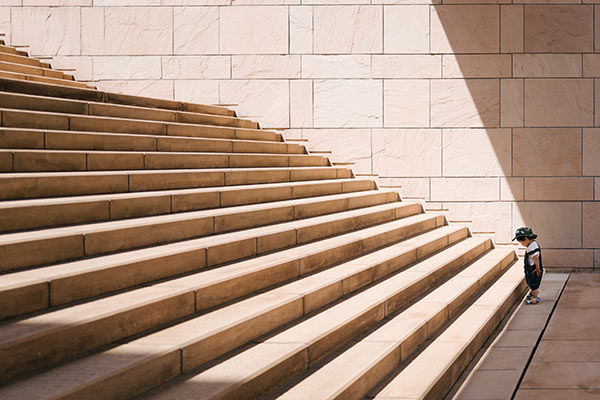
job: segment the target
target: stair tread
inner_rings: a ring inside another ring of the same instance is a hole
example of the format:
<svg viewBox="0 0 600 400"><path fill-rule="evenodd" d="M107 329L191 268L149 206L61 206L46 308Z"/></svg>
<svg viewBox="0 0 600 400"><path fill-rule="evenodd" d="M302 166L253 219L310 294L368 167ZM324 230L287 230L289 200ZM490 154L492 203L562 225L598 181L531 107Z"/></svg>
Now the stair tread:
<svg viewBox="0 0 600 400"><path fill-rule="evenodd" d="M301 246L301 251L291 249L268 256L262 256L265 250L275 250L288 245L300 245L304 244L297 238L289 244L284 242L277 246L272 245L264 250L257 246L261 239L270 237L277 228L282 235L288 232L296 233L304 228L309 229L328 222L324 217L314 217L306 219L197 239L115 254L99 256L91 259L69 262L23 271L10 273L2 276L12 279L3 279L0 288L0 296L15 296L15 289L27 295L29 300L34 302L33 310L40 309L107 292L174 275L227 261L235 261L247 256L260 256L262 260L281 260L287 257L302 257L324 252L345 244L360 243L361 239L348 237L347 229L339 231L339 235L328 239L315 235L313 239L321 239L318 243ZM388 225L392 230L407 224L418 224L422 221L431 219L431 215L411 218L411 213L418 212L417 204L403 203L387 204L348 211L336 214L340 219L347 218L358 219L390 210L395 213L395 218L405 217L397 225ZM226 258L213 260L205 255L224 246L233 246L237 243L245 243L252 242L252 253L234 253ZM152 260L160 263L163 259L171 265L170 269L157 276L152 269ZM41 278L47 283L35 297L26 291L38 285ZM173 257L182 257L181 267L174 263ZM190 257L194 262L190 269L188 265ZM254 265L251 258L246 264ZM188 278L189 283L197 278ZM53 301L48 304L49 296Z"/></svg>
<svg viewBox="0 0 600 400"><path fill-rule="evenodd" d="M495 301L490 304L488 297L478 299L455 321L403 370L388 384L384 387L376 397L382 399L390 397L399 397L420 398L432 390L433 386L467 348L474 338L490 320L498 319L498 311L500 307L510 296L523 281L522 266L516 263L510 269L511 275L500 278L488 291L494 293ZM521 274L520 278L513 277L516 270ZM422 373L427 370L427 374Z"/></svg>
<svg viewBox="0 0 600 400"><path fill-rule="evenodd" d="M345 217L360 215L363 213L367 213L394 209L400 207L410 207L418 203L401 202L385 204L354 210L299 220L279 225L269 225L264 227L254 228L267 235L281 230L282 227L286 228L291 227L297 229L315 224L323 224L331 222L336 219L347 218ZM256 233L252 229L231 233L239 238L245 238L254 237ZM435 214L419 214L413 216L415 220L424 219L435 217ZM215 244L219 242L219 236L206 237L206 244ZM353 240L355 238L350 236L353 233L347 233L344 237L338 236L327 240L345 240L348 238ZM366 229L386 231L387 227L375 227ZM367 237L371 231L364 230ZM302 253L302 251L294 250Z"/></svg>
<svg viewBox="0 0 600 400"><path fill-rule="evenodd" d="M27 393L31 393L31 388L41 384L44 386L43 393L47 396L59 395L66 391L70 392L79 386L87 384L94 380L121 373L125 370L138 367L142 363L146 363L158 358L164 353L177 353L175 360L177 367L176 375L180 373L180 348L172 343L178 338L172 337L170 341L163 344L150 343L144 342L139 339L104 352L81 359L56 368L37 376L0 389L0 395L4 398L20 398ZM269 296L265 295L242 304L224 316L227 321L235 321L239 319L249 319L254 315L267 312L292 300L294 296ZM222 326L224 319L214 320ZM40 393L36 392L34 397L39 397ZM213 329L218 329L217 325Z"/></svg>
<svg viewBox="0 0 600 400"><path fill-rule="evenodd" d="M6 71L0 70L0 80L13 81L25 81L29 83L45 84L55 86L88 90L95 90L95 87L89 85L83 82L62 79L39 75L32 75L18 72Z"/></svg>
<svg viewBox="0 0 600 400"><path fill-rule="evenodd" d="M359 341L349 349L305 379L278 398L289 399L318 394L322 398L333 398L341 394L365 375L376 365L395 351L400 355L397 361L407 358L410 354L404 354L400 346L419 330L440 313L444 313L444 321L453 315L457 307L448 312L448 307L470 290L478 290L486 281L479 283L480 277L496 270L498 266L506 267L503 262L513 251L505 249L493 249L488 253L403 312L370 334ZM427 328L427 336L434 334L433 330ZM462 299L457 306L462 305L466 299ZM435 362L443 364L439 358ZM334 381L330 378L335 375Z"/></svg>
<svg viewBox="0 0 600 400"><path fill-rule="evenodd" d="M16 48L4 44L0 44L0 52L5 52L9 54L16 54Z"/></svg>
<svg viewBox="0 0 600 400"><path fill-rule="evenodd" d="M266 340L265 343L299 343L305 345L309 345L325 335L335 323L341 324L355 317L354 312L359 309L367 310L389 299L402 289L420 280L425 279L428 275L426 271L413 270L416 265L343 302L336 306L321 313L310 319ZM471 238L450 247L451 249L464 248L473 249L487 241L479 238ZM444 262L449 262L458 256L454 254L448 254L445 250L425 260L428 261L434 259L438 264L438 268L442 267Z"/></svg>
<svg viewBox="0 0 600 400"><path fill-rule="evenodd" d="M228 153L242 153L242 151L236 150L243 145L268 146L280 147L294 149L296 155L300 151L305 151L303 146L291 143L277 141L209 138L170 135L168 136L162 135L117 133L109 132L104 132L57 130L36 129L28 128L12 128L0 127L0 133L31 134L46 135L46 146L57 146L51 142L47 143L58 135L68 135L73 140L79 137L90 139L94 138L101 139L124 139L152 141L152 151L158 150L156 140L163 142L181 142L197 144L216 144L220 148L232 149ZM47 147L47 150L63 150L63 149L55 147ZM73 149L65 149L66 150L91 150L96 151L96 149ZM35 149L44 150L40 147L30 149ZM43 140L41 140L41 146L44 146ZM16 149L25 149L23 148L13 147ZM120 151L111 149L110 151Z"/></svg>
<svg viewBox="0 0 600 400"><path fill-rule="evenodd" d="M102 154L109 155L113 154L118 155L136 155L140 154L145 155L151 155L155 154L172 156L183 155L214 156L223 156L223 155L235 157L252 156L269 156L292 157L298 157L302 158L313 157L323 158L322 156L309 154L266 153L255 152L243 153L221 152L178 151L169 152L161 151L125 151L103 150L77 150L65 149L14 149L0 148L0 152L5 153L17 153L22 154L26 153L43 154Z"/></svg>
<svg viewBox="0 0 600 400"><path fill-rule="evenodd" d="M265 341L271 343L298 343L304 346L311 341L319 340L329 330L333 329L334 322L343 323L348 318L352 318L357 310L371 308L375 303L383 301L400 288L405 287L410 284L399 280L393 278L396 285L395 289L388 288L388 293L382 294L380 284L337 305L288 330ZM178 341L186 342L195 338L199 330L213 330L214 325L200 321L204 316L198 318L151 335L140 340L147 343L166 343L175 337L179 337ZM285 286L266 293L270 295L276 293L282 296L297 296L297 293L285 293L289 289ZM227 307L206 315L218 320L215 316L222 313L227 316ZM236 307L246 301L251 302L260 295L228 307ZM471 245L480 241L476 239L472 240L468 239ZM402 280L409 274L402 273ZM310 325L310 329L306 329L306 325ZM418 274L419 278L425 274ZM181 339L184 337L189 339Z"/></svg>
<svg viewBox="0 0 600 400"><path fill-rule="evenodd" d="M57 85L48 83L34 82L27 82L26 87L13 80L0 78L0 86L5 91L9 91L9 89L18 89L13 92L32 94L52 95L53 97L84 100L97 100L101 99L108 104L132 104L153 107L160 107L175 110L200 110L217 115L222 115L235 116L235 112L224 107L191 103L172 100L161 99L100 91L95 88L88 87L84 88L74 88L68 87L67 91L63 85Z"/></svg>
<svg viewBox="0 0 600 400"><path fill-rule="evenodd" d="M9 258L18 254L24 254L11 262L9 260L0 264L4 270L37 265L124 250L206 236L258 226L290 221L317 215L322 215L375 204L387 203L397 200L397 196L390 197L388 193L381 191L373 191L369 193L355 192L301 199L230 207L110 221L56 228L42 229L35 231L10 233L0 236L0 252ZM31 254L40 248L51 245L57 251L49 258L41 254Z"/></svg>
<svg viewBox="0 0 600 400"><path fill-rule="evenodd" d="M15 54L3 53L0 52L0 61L4 61L14 63L18 63L26 65L41 66L41 64L39 60L29 57L27 57Z"/></svg>
<svg viewBox="0 0 600 400"><path fill-rule="evenodd" d="M319 273L312 275L273 291L291 294L306 294L325 286L331 285L333 281L339 281L367 270L372 269L374 264L380 263L408 253L417 248L421 243L433 241L461 230L460 228L445 226L420 235L412 239L408 239L379 251L353 259ZM216 283L220 283L231 280L262 270L268 270L273 264L291 261L298 258L298 254L309 255L313 252L317 252L339 245L342 240L325 239L319 242L319 247L310 244L268 255L259 258L243 261L216 269L199 273L188 277L176 279L159 285L161 286L193 288L196 290L200 290Z"/></svg>
<svg viewBox="0 0 600 400"><path fill-rule="evenodd" d="M167 135L166 129L184 128L189 129L210 129L210 132L228 133L237 136L252 133L256 133L268 140L269 136L276 137L281 137L281 134L268 130L263 130L256 128L249 128L215 125L196 123L187 123L147 120L136 118L125 118L102 116L42 111L34 111L18 109L0 108L3 114L10 115L26 115L29 120L43 121L45 116L64 121L60 129L65 129L64 126L73 126L74 130L86 129L80 125L79 122L89 121L98 122L119 123L122 125L129 125L136 124L144 129L143 133L152 133L152 131L161 130ZM4 121L2 126L9 127L13 126ZM57 129L54 125L50 126L44 126L44 128ZM27 126L29 129L33 126Z"/></svg>
<svg viewBox="0 0 600 400"><path fill-rule="evenodd" d="M141 306L150 302L160 302L162 298L190 291L185 289L168 287L152 286L97 300L33 317L23 320L6 324L0 326L0 348L5 347L16 340L23 341L25 337L38 337L42 332L47 334L59 330L69 329L71 326L93 321L119 311L123 311Z"/></svg>
<svg viewBox="0 0 600 400"><path fill-rule="evenodd" d="M1 277L32 278L39 278L50 279L84 271L95 265L114 264L142 259L147 259L154 256L176 253L183 250L218 244L225 244L233 240L245 239L271 233L275 231L283 231L323 223L331 220L331 216L318 216L274 225L254 228L207 237L153 247L145 249L134 250L118 254L104 255L87 260L76 261L38 268L25 271L13 272ZM339 218L344 218L399 207L409 207L415 203L403 202L399 203L391 203L333 214ZM347 234L320 241L319 246L327 246L327 242L340 243L348 239ZM431 213L426 215L431 218ZM355 240L353 237L348 240ZM427 217L418 217L418 219Z"/></svg>
<svg viewBox="0 0 600 400"><path fill-rule="evenodd" d="M112 194L49 198L43 199L9 200L0 202L0 231L9 232L21 231L27 229L38 229L70 225L174 213L271 202L344 193L349 193L373 190L374 186L372 181L348 178L332 180L289 182L270 184L244 185L214 188L181 189L146 192L133 192Z"/></svg>
<svg viewBox="0 0 600 400"><path fill-rule="evenodd" d="M176 116L187 117L197 116L232 122L228 126L237 122L242 122L255 125L252 121L242 118L178 110L165 109L153 107L146 107L116 104L59 98L0 91L0 104L5 103L4 108L46 112L54 113L55 112L61 113L56 108L72 106L80 108L79 112L73 112L68 114L99 116L105 116L110 117L110 109L115 111L112 113L137 112L155 113L155 119L148 116L148 120L152 120L168 122L175 122ZM19 108L14 106L27 99L31 99L32 102L38 101L38 106L31 105L32 108ZM120 115L113 118L136 119L132 117ZM2 96L7 97L6 101L2 101Z"/></svg>
<svg viewBox="0 0 600 400"><path fill-rule="evenodd" d="M219 331L230 329L233 325L238 324L286 304L297 303L306 294L285 293L289 290L278 288L216 311L195 318L137 340L133 343L140 344L162 345L167 344L179 348L185 348L197 342L215 335ZM52 317L46 317L47 320L60 319L60 313L72 315L76 319L81 313L82 305L59 311ZM124 304L128 293L115 296L109 304L119 304L117 297L121 299L120 303ZM453 227L444 227L442 232L437 232L437 235L446 235L461 228ZM348 275L344 271L343 266L334 267L339 272L338 281ZM396 249L399 253L406 252L407 243L406 247ZM128 303L126 307L122 304L121 308L128 308L132 305ZM79 319L88 318L94 318L87 315L84 317L80 316ZM313 285L313 290L318 290L318 285ZM184 290L192 290L174 287L173 289ZM325 271L320 274L326 275L329 271ZM418 245L414 239L412 245ZM98 310L98 306L89 308ZM429 240L433 239L429 233ZM421 242L428 240L422 238ZM293 283L283 287L293 285ZM90 360L96 356L92 356Z"/></svg>
<svg viewBox="0 0 600 400"><path fill-rule="evenodd" d="M11 178L32 178L55 177L78 176L84 176L88 175L92 176L109 175L136 175L159 174L167 174L193 172L208 172L212 173L219 172L234 172L257 171L292 170L310 170L314 169L321 170L344 170L346 168L326 166L317 166L315 167L277 167L273 168L265 167L241 168L222 168L208 169L204 168L192 169L169 170L133 171L80 171L58 172L44 172L22 173L1 173L0 179Z"/></svg>
<svg viewBox="0 0 600 400"><path fill-rule="evenodd" d="M196 289L165 285L159 285L140 289L60 310L54 311L14 323L0 326L0 331L6 340L3 347L11 351L7 359L14 360L18 354L20 358L52 359L53 353L47 354L48 347L44 350L36 348L37 344L45 344L54 343L59 340L58 331L70 332L74 342L79 343L77 333L85 332L87 324L97 323L112 318L118 318L124 314L142 306L159 307L164 300L164 296L171 297L189 294L188 303L192 309L187 311L188 315L193 313L193 294ZM277 290L273 290L244 301L242 306L235 305L228 307L227 318L218 317L221 312L207 314L204 318L202 316L204 331L208 326L210 332L214 331L215 326L227 327L229 318L235 315L239 321L239 316L248 314L247 307L242 315L230 311L242 307L246 307L246 303L254 304L262 302L262 297L273 298L279 302L281 298L297 301L298 295L291 296ZM158 294L150 288L160 288L165 290ZM133 326L133 331L128 331L126 326L124 330L130 334L138 333ZM184 322L183 326L193 325L197 322ZM154 333L151 340L162 337ZM26 353L24 349L28 349L30 345L34 349ZM68 345L62 349L69 354ZM137 324L144 326L144 322L137 321ZM174 328L169 328L166 330L172 333ZM178 327L175 336L180 336ZM112 334L113 339L119 339ZM168 340L173 340L171 334ZM179 313L179 317L186 315ZM103 345L101 341L96 345ZM205 324L207 318L209 323Z"/></svg>
<svg viewBox="0 0 600 400"><path fill-rule="evenodd" d="M0 202L0 209L5 208L9 208L63 204L67 204L91 201L127 199L169 195L170 196L200 193L211 193L215 191L215 188L197 188L193 189L177 189L156 191L140 192L132 192L113 194L105 194L81 196L36 199L10 200ZM247 189L264 189L293 186L291 187L309 186L317 184L342 183L355 182L359 181L366 182L371 182L370 180L357 178L340 178L342 179L328 180L289 182L266 184L242 185L217 188L221 192L229 192Z"/></svg>
<svg viewBox="0 0 600 400"><path fill-rule="evenodd" d="M47 68L44 68L40 66L33 66L16 63L4 61L0 60L0 70L5 71L5 70L10 71L17 70L15 71L21 72L30 73L34 75L39 75L53 77L59 79L63 79L67 80L64 73Z"/></svg>
<svg viewBox="0 0 600 400"><path fill-rule="evenodd" d="M306 154L285 154L252 152L239 153L219 152L190 152L180 151L174 152L152 151L99 151L19 149L0 149L0 156L13 160L11 165L2 168L16 172L72 171L137 170L211 168L245 168L260 167L329 166L329 160L321 156Z"/></svg>
<svg viewBox="0 0 600 400"><path fill-rule="evenodd" d="M194 395L200 398L210 398L221 390L221 395L238 383L237 379L248 381L259 373L261 369L265 369L265 365L260 365L264 360L258 360L258 368L254 369L254 365L247 363L248 359L253 359L257 353L269 353L274 357L266 359L266 363L272 367L281 363L292 354L308 350L308 364L315 362L317 357L312 352L318 353L318 347L311 352L311 347L318 346L319 341L326 341L329 334L344 327L362 315L382 306L389 298L427 278L427 273L413 273L411 267L388 279L278 334L260 343L250 350L233 357L222 363L197 375L190 380ZM188 386L184 384L162 393L158 392L157 398L173 396L177 397L178 390L190 390ZM453 246L477 245L481 240L471 238ZM221 383L206 387L202 383L208 381ZM444 251L433 256L441 260L445 255ZM211 381L218 376L229 376L224 380ZM269 350L274 344L279 351ZM197 393L195 388L201 389ZM381 314L379 319L384 318Z"/></svg>
<svg viewBox="0 0 600 400"><path fill-rule="evenodd" d="M0 246L6 244L26 241L40 240L65 236L103 232L118 229L123 229L167 223L227 215L263 210L271 210L280 207L287 207L343 199L389 193L381 190L370 191L322 196L266 203L230 207L164 215L146 217L123 220L103 222L66 227L52 228L29 232L10 233L0 236Z"/></svg>

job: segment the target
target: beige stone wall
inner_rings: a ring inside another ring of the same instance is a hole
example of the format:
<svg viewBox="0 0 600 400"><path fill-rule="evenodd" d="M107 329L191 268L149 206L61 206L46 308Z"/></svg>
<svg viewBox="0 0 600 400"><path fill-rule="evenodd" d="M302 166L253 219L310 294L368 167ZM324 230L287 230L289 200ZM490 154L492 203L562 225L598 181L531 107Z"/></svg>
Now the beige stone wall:
<svg viewBox="0 0 600 400"><path fill-rule="evenodd" d="M310 139L312 148L333 150L334 161L355 161L357 173L378 174L382 184L402 186L403 197L424 199L434 207L448 208L452 220L472 220L474 231L495 232L497 242L510 242L512 229L526 223L539 232L547 264L582 268L600 267L600 189L600 83L600 5L598 0L552 0L542 1L473 0L0 0L0 31L6 32L9 44L30 44L33 55L54 56L54 66L77 68L77 78L96 82L104 89L206 103L236 104L240 114L259 120L263 127L286 129L288 137Z"/></svg>

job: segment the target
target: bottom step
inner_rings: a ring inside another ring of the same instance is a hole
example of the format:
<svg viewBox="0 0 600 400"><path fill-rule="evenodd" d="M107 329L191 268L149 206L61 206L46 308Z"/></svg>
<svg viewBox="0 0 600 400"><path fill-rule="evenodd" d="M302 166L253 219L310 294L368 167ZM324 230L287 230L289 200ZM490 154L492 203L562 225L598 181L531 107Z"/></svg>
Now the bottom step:
<svg viewBox="0 0 600 400"><path fill-rule="evenodd" d="M508 311L523 293L525 289L525 284L521 265L515 263L507 272L432 343L382 390L375 398L379 400L404 399L442 399L452 386L490 335L500 323Z"/></svg>
<svg viewBox="0 0 600 400"><path fill-rule="evenodd" d="M152 396L157 399L250 399L259 398L279 385L316 364L338 347L398 308L413 295L403 293L403 288L408 289L411 281L422 281L424 277L431 282L412 294L425 290L438 279L448 274L481 253L468 252L466 244L481 241L477 239L469 239L463 243L450 247L436 255L301 323L212 368ZM347 373L354 377L359 370L353 360L354 356L330 363L323 368L324 373L313 380L314 374L283 397L304 399L357 398L336 387L349 381L340 375ZM482 269L482 263L475 263L470 270L471 286L478 288L481 280L490 279L515 257L503 251L501 255L497 251L492 253L492 262L488 258L484 261L489 265ZM400 347L411 346L424 330L401 345L398 339L402 334L393 328L396 337L390 344L388 339L376 344L374 349L367 349L363 356L389 351L394 359L391 367L381 377L399 363ZM440 299L433 305L437 310L431 318L437 320L433 324L439 327L439 321L445 322L450 310L457 308L454 301L445 299L442 308L438 309ZM421 322L426 316L421 311L418 316L408 319L414 323ZM368 391L368 387L355 395L362 395ZM459 296L460 301L465 301L469 296ZM368 367L374 364L367 362L361 365ZM458 292L472 294L468 289ZM462 272L458 279L466 280ZM471 253L471 258L462 256Z"/></svg>
<svg viewBox="0 0 600 400"><path fill-rule="evenodd" d="M323 399L360 399L374 386L399 365L401 361L407 359L415 349L456 314L472 296L505 269L515 259L512 251L495 249L482 257L438 288L373 332L335 359L318 370L287 392L278 398L287 400L316 398ZM430 371L419 370L424 375L421 379L430 376ZM433 360L433 364L440 365L440 360Z"/></svg>

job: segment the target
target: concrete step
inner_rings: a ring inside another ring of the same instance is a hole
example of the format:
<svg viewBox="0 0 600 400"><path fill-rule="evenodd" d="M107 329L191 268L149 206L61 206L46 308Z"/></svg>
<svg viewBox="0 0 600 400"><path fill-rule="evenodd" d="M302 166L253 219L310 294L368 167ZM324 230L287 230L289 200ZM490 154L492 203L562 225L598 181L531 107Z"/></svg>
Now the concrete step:
<svg viewBox="0 0 600 400"><path fill-rule="evenodd" d="M58 79L72 80L66 78L62 72L44 68L25 65L18 63L8 62L4 61L0 61L0 71L3 71L19 73L30 75L34 75L48 77Z"/></svg>
<svg viewBox="0 0 600 400"><path fill-rule="evenodd" d="M152 135L181 136L249 140L283 141L280 133L249 128L242 128L213 125L203 125L188 123L167 122L117 118L70 114L8 109L0 109L2 116L2 126L8 128L23 128L59 130L137 134Z"/></svg>
<svg viewBox="0 0 600 400"><path fill-rule="evenodd" d="M351 236L350 232L379 224L401 221L368 231L375 235L369 249L384 245L388 242L444 224L444 218L418 214L423 211L420 205L408 203L390 203L381 205L301 220L198 239L151 248L110 255L3 275L0 291L0 299L6 306L1 310L0 319L11 317L154 281L250 257L248 269L255 265L265 269L252 275L268 282L282 274L276 269L272 275L265 276L283 261L283 271L287 263L296 264L305 256L304 266L311 269L319 268L333 260L340 260L357 255L362 249L363 239ZM227 271L235 267L223 267L221 276L228 276ZM214 273L209 271L202 279L210 279ZM277 250L283 250L270 256L263 255ZM316 240L321 240L313 244L306 244ZM221 297L229 295L222 292ZM206 305L208 300L201 300Z"/></svg>
<svg viewBox="0 0 600 400"><path fill-rule="evenodd" d="M258 343L253 347L166 390L157 393L150 398L247 399L260 398L281 383L312 366L360 333L378 323L395 310L399 308L420 292L437 283L440 278L433 275L430 267L422 271L418 262L411 267L285 330ZM426 260L435 260L437 267L450 273L472 259L465 255L459 256L450 253L463 251L475 258L492 244L474 238L470 238L439 253ZM182 353L184 373L196 365L201 365L198 344L195 348L188 345ZM305 399L326 399L320 395L315 396L307 395ZM276 290L286 294L285 286ZM335 379L330 383L335 386Z"/></svg>
<svg viewBox="0 0 600 400"><path fill-rule="evenodd" d="M0 71L0 79L7 81L14 81L16 82L27 81L27 83L36 84L48 84L54 86L60 87L62 86L67 87L87 89L96 89L86 83L62 79L58 79L49 77L19 73L16 72Z"/></svg>
<svg viewBox="0 0 600 400"><path fill-rule="evenodd" d="M285 168L245 168L170 170L98 172L54 172L21 174L17 173L0 174L0 200L25 199L110 193L117 193L227 186L320 180L342 179L351 178L351 170L341 167L289 167Z"/></svg>
<svg viewBox="0 0 600 400"><path fill-rule="evenodd" d="M502 273L507 266L515 261L515 252L504 249L494 249L479 259L438 288L379 328L357 342L350 348L277 398L282 399L314 398L327 399L361 399L379 382L406 360L417 347L421 345L449 320L453 318L472 296L482 289L497 276ZM432 359L435 364L440 362ZM433 397L439 399L443 397Z"/></svg>
<svg viewBox="0 0 600 400"><path fill-rule="evenodd" d="M45 366L74 356L78 354L149 329L153 328L194 313L194 291L155 287L149 287L84 304L0 326L0 350L4 356L0 372L0 381L9 379Z"/></svg>
<svg viewBox="0 0 600 400"><path fill-rule="evenodd" d="M0 107L10 109L18 109L25 110L100 116L120 118L197 124L227 126L244 128L257 129L259 124L249 120L233 117L164 109L103 103L64 99L7 92L0 92Z"/></svg>
<svg viewBox="0 0 600 400"><path fill-rule="evenodd" d="M297 154L307 154L304 146L287 142L208 138L185 137L156 135L104 133L16 128L0 128L0 147L8 149L88 150L109 151L136 151L211 152L242 153Z"/></svg>
<svg viewBox="0 0 600 400"><path fill-rule="evenodd" d="M399 221L387 223L351 233L342 238L337 237L306 245L215 269L191 276L170 281L159 286L182 288L193 288L196 292L196 311L204 311L290 279L312 273L352 257L387 246L400 240L404 241L385 249L346 262L288 285L281 289L282 293L304 294L304 312L308 313L336 299L372 282L446 246L467 237L468 229L443 226L430 232L434 217L421 214L417 216L409 216ZM419 235L415 238L404 240L411 235L405 233L397 236L399 229L410 230ZM383 234L383 241L374 247L370 241L377 240L376 236ZM361 246L357 253L353 248Z"/></svg>
<svg viewBox="0 0 600 400"><path fill-rule="evenodd" d="M478 299L456 320L386 386L377 394L376 399L416 398L425 399L442 399L452 386L477 352L500 323L513 304L520 299L526 289L521 264L514 264L507 273L503 276Z"/></svg>
<svg viewBox="0 0 600 400"><path fill-rule="evenodd" d="M4 79L0 79L0 90L4 92L8 92L77 100L82 100L115 104L165 109L219 115L234 117L236 112L223 107L196 104L177 101L136 96L85 89L81 89L66 87L62 85L57 85L33 82L25 82L17 80Z"/></svg>
<svg viewBox="0 0 600 400"><path fill-rule="evenodd" d="M8 46L3 43L3 44L0 45L0 53L12 54L16 54L17 52L16 48Z"/></svg>
<svg viewBox="0 0 600 400"><path fill-rule="evenodd" d="M16 55L16 51L14 54L0 52L0 62L6 62L16 64L21 64L33 66L37 67L41 67L41 62L38 60L33 58Z"/></svg>
<svg viewBox="0 0 600 400"><path fill-rule="evenodd" d="M0 203L0 232L7 232L39 228L65 226L75 224L157 215L216 208L271 202L362 191L375 189L374 181L358 179L338 179L319 181L291 182L260 185L245 185L215 188L187 189L164 191L127 193L58 198L6 201Z"/></svg>
<svg viewBox="0 0 600 400"><path fill-rule="evenodd" d="M176 314L173 320L203 310L206 304L198 301L198 297L205 296L204 290L211 291L213 285L220 285L216 280L198 280L204 273L194 275L148 288L144 288L22 320L0 326L0 337L4 338L0 344L0 348L5 355L4 369L0 369L0 380L6 380L25 372L42 367L92 349L152 328L149 324L160 325L168 322L161 318L160 310L174 308L174 304L163 304L172 301L177 303L184 302L177 307L183 314ZM305 252L311 248L323 254L322 249L317 249L317 243L298 250L292 260L304 264L305 268L295 268L295 272L291 271L288 265L291 261L278 260L280 267L288 270L286 277L280 272L276 277L270 276L267 281L256 277L243 263L239 266L241 270L245 270L245 291L249 293L310 273L311 256ZM322 268L331 265L341 259L346 259L352 256L348 254L344 256L322 258L318 264ZM311 277L308 291L316 295L322 283ZM297 291L298 287L288 285L261 296L269 298L279 291ZM94 340L90 340L89 335L100 327L110 331L108 335L98 332L94 335ZM342 285L344 269L338 267L337 285ZM273 256L264 256L261 261L271 265L274 272ZM234 305L217 312L218 315L236 310L238 306ZM360 233L365 237L375 234L377 230L372 228ZM180 332L190 323L185 323L170 329ZM136 320L136 324L125 324L111 321L125 321L129 318ZM321 302L334 301L336 294L327 298L321 295ZM240 288L235 294L229 295L234 298L244 294L244 290ZM257 299L251 299L250 303L261 302L259 294ZM211 313L209 318L215 319L215 313ZM446 232L446 244L450 233ZM193 321L191 325L197 325L199 321ZM435 220L435 215L428 218ZM119 327L111 328L116 323ZM166 315L174 316L172 312ZM71 340L65 341L66 336Z"/></svg>
<svg viewBox="0 0 600 400"><path fill-rule="evenodd" d="M366 192L348 193L283 201L206 210L99 223L8 234L0 236L0 271L70 260L112 252L155 245L284 222L381 204L397 202L399 198L396 193L375 190Z"/></svg>
<svg viewBox="0 0 600 400"><path fill-rule="evenodd" d="M151 345L166 344L177 350L182 349L182 359L177 361L182 362L183 372L187 371L247 342L271 330L300 317L309 310L303 310L302 299L319 291L319 285L314 283L305 286L302 292L298 293L297 283L292 283L240 302L195 318L134 341L124 346L137 345ZM9 346L19 366L25 364L25 359L34 359L39 363L51 358L46 347L31 345ZM31 332L32 339L42 336L41 331L48 330L48 335L52 334L52 329L40 328L38 324L19 325L14 324L3 333L3 337L19 337L19 343L26 343L24 334ZM142 289L147 291L170 290L171 297L182 296L192 292L185 289L165 286L156 286L150 288ZM70 316L76 320L86 318L92 319L91 313L76 312L71 309ZM109 318L108 314L116 315L131 311L131 307L121 306L118 311L102 313L104 318ZM338 287L348 275L343 273L343 268L337 268ZM13 374L21 368L15 364L6 369L6 373ZM154 362L155 354L146 354L144 362ZM132 292L110 298L112 304L117 304L116 297L132 296ZM96 362L95 358L102 358L106 353L86 358L88 362ZM325 302L334 300L343 294L332 294ZM81 331L86 324L74 322L69 325L78 326ZM10 397L10 392L0 390L0 395ZM73 372L69 365L62 369L67 371L67 375ZM75 347L76 339L64 345ZM28 357L26 348L32 348L31 353L37 352ZM19 390L19 384L7 389ZM137 294L137 299L142 299L141 290ZM8 365L12 363L13 357L8 357ZM60 382L69 381L64 375ZM78 343L79 347L89 345L86 343ZM64 321L69 318L61 316L60 321ZM55 331L68 329L61 326ZM330 276L329 280L332 284L335 279ZM102 375L108 371L100 371ZM165 297L167 292L161 292ZM110 335L116 335L113 330ZM66 315L67 309L62 311ZM141 300L143 306L147 305ZM139 381L135 386L139 387Z"/></svg>
<svg viewBox="0 0 600 400"><path fill-rule="evenodd" d="M0 149L0 172L43 172L143 170L190 169L232 168L275 167L295 167L328 166L330 161L323 156L304 154L292 154L244 153L240 154L216 152L127 152L56 150L28 150Z"/></svg>

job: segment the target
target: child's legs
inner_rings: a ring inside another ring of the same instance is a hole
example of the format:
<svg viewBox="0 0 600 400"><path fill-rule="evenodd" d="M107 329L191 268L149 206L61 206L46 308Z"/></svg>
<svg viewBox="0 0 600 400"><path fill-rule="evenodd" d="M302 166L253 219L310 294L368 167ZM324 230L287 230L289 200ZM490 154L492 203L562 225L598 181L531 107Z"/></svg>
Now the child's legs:
<svg viewBox="0 0 600 400"><path fill-rule="evenodd" d="M539 276L533 271L529 272L529 271L525 273L526 277L526 281L530 289L530 293L531 297L539 297L539 289L541 282L543 273Z"/></svg>

